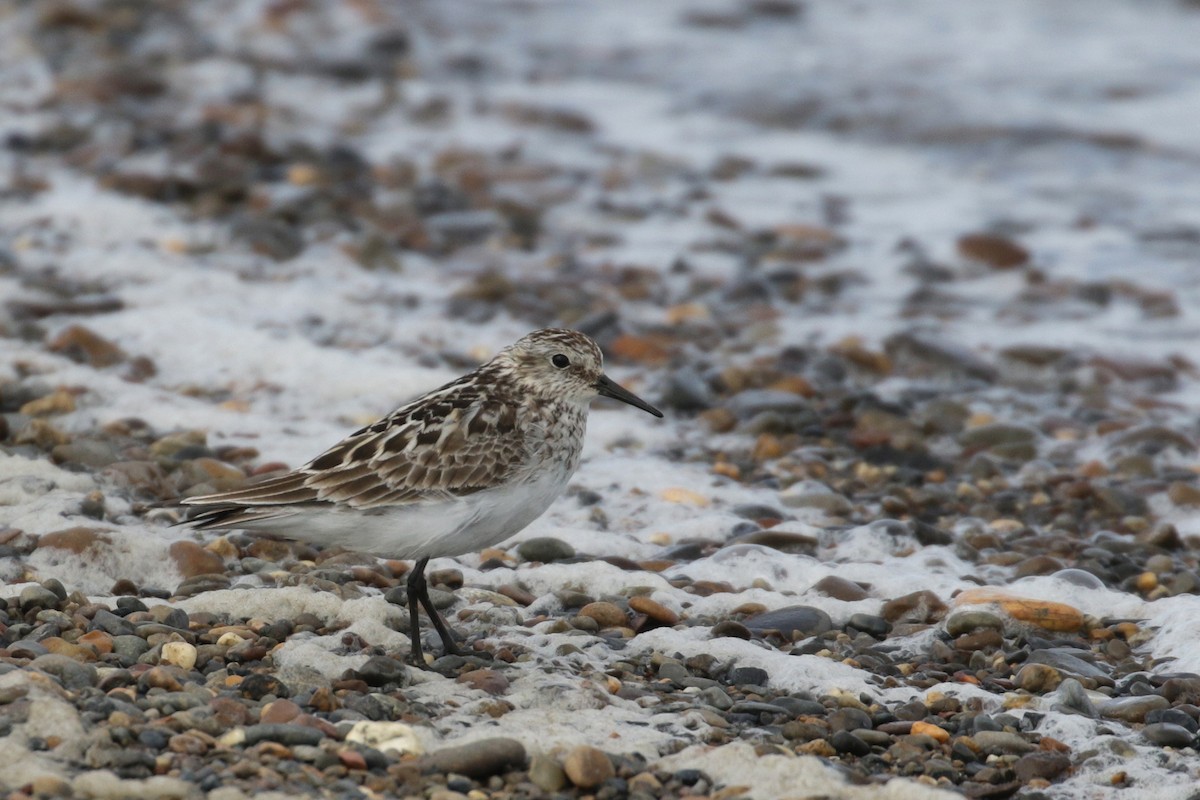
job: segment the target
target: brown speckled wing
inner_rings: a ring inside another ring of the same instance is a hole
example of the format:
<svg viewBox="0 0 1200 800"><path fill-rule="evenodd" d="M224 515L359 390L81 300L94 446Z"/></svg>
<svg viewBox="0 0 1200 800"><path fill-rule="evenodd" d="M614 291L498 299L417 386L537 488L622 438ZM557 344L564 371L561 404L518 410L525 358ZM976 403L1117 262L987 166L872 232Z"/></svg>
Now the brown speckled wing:
<svg viewBox="0 0 1200 800"><path fill-rule="evenodd" d="M378 423L351 436L297 471L306 476L305 486L316 491L318 499L363 510L466 495L503 483L526 456L523 438L516 434L517 406L503 401L467 402L461 397L429 396L415 407L405 407Z"/></svg>
<svg viewBox="0 0 1200 800"><path fill-rule="evenodd" d="M519 401L501 392L485 366L399 409L375 423L356 432L293 472L239 490L185 499L183 503L205 509L191 520L199 527L233 527L236 523L267 519L307 505L328 503L361 510L447 499L466 495L501 484L528 459L525 440L518 432ZM486 400L480 394L480 384L491 384Z"/></svg>

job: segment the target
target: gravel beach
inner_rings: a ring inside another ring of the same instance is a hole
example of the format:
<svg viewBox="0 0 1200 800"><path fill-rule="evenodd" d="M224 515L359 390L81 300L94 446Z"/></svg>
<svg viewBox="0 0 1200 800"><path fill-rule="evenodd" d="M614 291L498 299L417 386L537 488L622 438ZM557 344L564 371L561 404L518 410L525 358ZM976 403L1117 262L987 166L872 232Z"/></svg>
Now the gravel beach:
<svg viewBox="0 0 1200 800"><path fill-rule="evenodd" d="M11 798L597 798L1026 798L1196 800L1200 776L1200 272L1200 10L1195 3L1015 2L1001 6L923 0L901 7L791 0L577 4L61 0L0 10L0 728L0 786ZM528 330L576 327L602 344L611 376L664 411L666 420L597 402L579 473L546 515L499 547L429 564L432 600L465 639L466 656L444 656L434 636L427 670L409 666L405 582L412 563L238 533L201 535L182 525L178 501L295 468L357 427L474 366Z"/></svg>

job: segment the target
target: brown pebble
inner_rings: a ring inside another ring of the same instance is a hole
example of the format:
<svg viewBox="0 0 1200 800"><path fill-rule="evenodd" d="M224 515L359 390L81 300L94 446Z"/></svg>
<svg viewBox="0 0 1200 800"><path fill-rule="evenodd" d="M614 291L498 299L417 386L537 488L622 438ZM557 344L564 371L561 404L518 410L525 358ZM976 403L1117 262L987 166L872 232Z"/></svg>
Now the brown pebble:
<svg viewBox="0 0 1200 800"><path fill-rule="evenodd" d="M121 362L126 358L126 354L115 344L82 325L71 325L63 330L46 345L51 351L60 353L77 362L89 364L94 367L106 367Z"/></svg>
<svg viewBox="0 0 1200 800"><path fill-rule="evenodd" d="M139 680L139 684L143 684L148 688L160 688L169 691L182 691L182 685L166 667L152 667L143 674Z"/></svg>
<svg viewBox="0 0 1200 800"><path fill-rule="evenodd" d="M340 708L341 704L339 700L328 687L319 687L314 692L307 705L314 710L321 712L331 712Z"/></svg>
<svg viewBox="0 0 1200 800"><path fill-rule="evenodd" d="M88 647L66 641L59 637L47 637L39 643L51 653L65 656L75 661L84 663L98 660L95 651Z"/></svg>
<svg viewBox="0 0 1200 800"><path fill-rule="evenodd" d="M473 688L494 695L502 694L508 689L509 683L503 674L495 670L486 668L467 671L458 676L457 682L469 685Z"/></svg>
<svg viewBox="0 0 1200 800"><path fill-rule="evenodd" d="M367 770L367 764L364 756L355 750L351 749L344 749L337 752L337 755L342 764L352 770Z"/></svg>
<svg viewBox="0 0 1200 800"><path fill-rule="evenodd" d="M1030 257L1028 250L1007 238L991 234L977 233L961 236L957 244L959 254L966 258L983 263L996 269L1011 269L1026 264Z"/></svg>
<svg viewBox="0 0 1200 800"><path fill-rule="evenodd" d="M113 652L113 643L112 636L106 632L98 630L94 630L80 636L76 643L81 645L93 648L98 654L107 654Z"/></svg>
<svg viewBox="0 0 1200 800"><path fill-rule="evenodd" d="M61 389L23 404L20 408L20 413L29 416L44 416L67 413L75 410L76 406L74 395L67 391Z"/></svg>
<svg viewBox="0 0 1200 800"><path fill-rule="evenodd" d="M246 706L230 697L219 696L209 701L209 706L212 710L215 718L222 727L229 728L246 724L249 719L249 712Z"/></svg>
<svg viewBox="0 0 1200 800"><path fill-rule="evenodd" d="M1051 631L1074 631L1082 628L1085 621L1082 612L1068 604L1019 597L994 589L979 588L966 590L958 594L954 599L955 606L996 603L1010 617Z"/></svg>
<svg viewBox="0 0 1200 800"><path fill-rule="evenodd" d="M201 755L208 751L208 744L197 736L190 732L187 732L171 736L168 742L168 749L176 753L191 755Z"/></svg>
<svg viewBox="0 0 1200 800"><path fill-rule="evenodd" d="M932 592L928 590L922 590L887 601L883 604L880 614L886 621L894 623L899 621L912 622L936 622L944 616L947 609L946 605Z"/></svg>
<svg viewBox="0 0 1200 800"><path fill-rule="evenodd" d="M837 576L828 575L813 585L813 589L832 598L847 602L852 602L865 599L869 596L867 591L857 583Z"/></svg>
<svg viewBox="0 0 1200 800"><path fill-rule="evenodd" d="M106 534L107 530L80 526L64 529L44 534L37 538L37 547L62 549L75 554L79 554L90 549L111 543L111 539Z"/></svg>
<svg viewBox="0 0 1200 800"><path fill-rule="evenodd" d="M205 549L197 543L189 540L180 540L171 544L168 551L177 568L184 578L189 578L204 574L221 573L225 572L225 565L223 559L218 555Z"/></svg>
<svg viewBox="0 0 1200 800"><path fill-rule="evenodd" d="M591 618L602 628L615 627L625 625L627 621L625 613L617 606L608 602L600 601L587 604L579 611L579 615Z"/></svg>
<svg viewBox="0 0 1200 800"><path fill-rule="evenodd" d="M507 597L522 606L529 606L537 599L532 593L518 586L511 584L505 584L498 587L497 592L503 596Z"/></svg>
<svg viewBox="0 0 1200 800"><path fill-rule="evenodd" d="M260 722L265 724L282 723L289 723L298 716L302 710L299 705L288 699L280 699L271 702L262 708L260 715Z"/></svg>
<svg viewBox="0 0 1200 800"><path fill-rule="evenodd" d="M712 627L710 636L713 638L737 638L745 640L749 640L754 636L750 629L741 623L734 620L725 620Z"/></svg>
<svg viewBox="0 0 1200 800"><path fill-rule="evenodd" d="M677 613L648 597L642 596L635 596L628 601L631 609L665 625L672 626L678 623L680 618Z"/></svg>
<svg viewBox="0 0 1200 800"><path fill-rule="evenodd" d="M583 789L589 789L597 786L615 775L615 770L611 761L606 754L596 748L588 746L578 746L571 750L563 761L563 769L572 784Z"/></svg>

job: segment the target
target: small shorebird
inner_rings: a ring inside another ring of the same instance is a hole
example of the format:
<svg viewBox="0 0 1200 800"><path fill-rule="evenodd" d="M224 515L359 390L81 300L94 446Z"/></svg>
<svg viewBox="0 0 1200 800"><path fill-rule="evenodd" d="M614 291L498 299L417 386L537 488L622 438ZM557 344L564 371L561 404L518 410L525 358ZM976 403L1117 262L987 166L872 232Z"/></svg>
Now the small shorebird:
<svg viewBox="0 0 1200 800"><path fill-rule="evenodd" d="M430 600L424 570L430 558L474 552L509 538L542 514L564 489L579 463L590 400L599 395L614 398L662 418L662 413L604 375L600 348L588 336L572 330L544 329L530 333L471 372L407 404L350 435L298 469L242 489L181 500L201 511L187 521L199 529L241 529L401 559L417 559L407 583L413 663L423 665L418 622L419 605L424 607L448 654L459 653L451 634Z"/></svg>

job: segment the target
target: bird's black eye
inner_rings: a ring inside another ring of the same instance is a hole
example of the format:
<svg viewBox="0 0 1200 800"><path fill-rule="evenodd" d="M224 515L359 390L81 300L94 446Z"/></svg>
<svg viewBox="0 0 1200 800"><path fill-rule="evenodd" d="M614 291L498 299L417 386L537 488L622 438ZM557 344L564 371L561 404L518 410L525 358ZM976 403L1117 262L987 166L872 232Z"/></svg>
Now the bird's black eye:
<svg viewBox="0 0 1200 800"><path fill-rule="evenodd" d="M551 360L552 364L557 368L565 368L570 365L570 361L567 356L560 353L553 356Z"/></svg>

